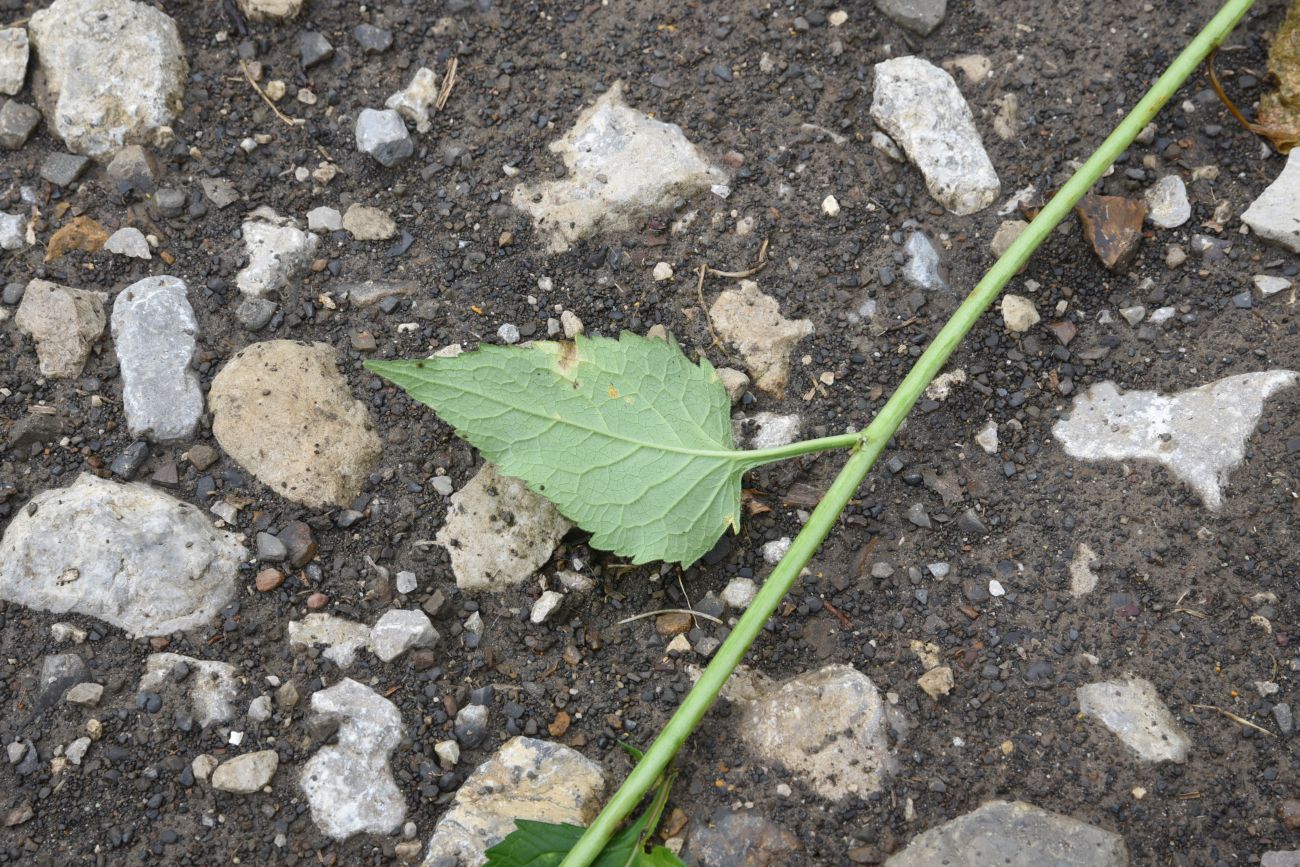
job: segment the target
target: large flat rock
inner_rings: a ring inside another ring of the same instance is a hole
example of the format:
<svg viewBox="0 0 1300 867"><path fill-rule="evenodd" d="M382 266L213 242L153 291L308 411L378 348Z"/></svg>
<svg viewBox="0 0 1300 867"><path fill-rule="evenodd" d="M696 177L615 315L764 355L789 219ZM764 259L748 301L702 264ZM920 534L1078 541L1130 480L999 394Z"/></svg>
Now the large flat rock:
<svg viewBox="0 0 1300 867"><path fill-rule="evenodd" d="M517 186L512 197L513 206L531 215L540 231L548 235L551 252L565 251L576 241L597 233L629 229L636 218L670 207L674 199L699 193L727 180L724 172L710 163L686 137L679 126L654 119L624 104L622 83L617 83L579 115L572 129L548 148L562 158L568 171L564 179Z"/></svg>
<svg viewBox="0 0 1300 867"><path fill-rule="evenodd" d="M38 610L62 613L71 611L100 619L136 636L156 636L197 627L211 619L235 596L238 566L248 554L235 535L215 529L195 506L178 501L142 483L121 484L84 473L71 486L43 491L17 512L0 541L0 598Z"/></svg>
<svg viewBox="0 0 1300 867"><path fill-rule="evenodd" d="M1098 383L1076 397L1069 415L1054 426L1053 433L1070 456L1086 460L1114 460L1143 459L1159 462L1196 491L1209 510L1220 509L1231 471L1243 461L1246 443L1264 410L1264 401L1276 392L1297 384L1300 374L1285 369L1231 376L1168 397L1151 391L1123 391L1111 382Z"/></svg>
<svg viewBox="0 0 1300 867"><path fill-rule="evenodd" d="M1300 252L1300 155L1300 151L1293 150L1280 174L1249 207L1242 215L1241 220L1259 237L1295 252Z"/></svg>
<svg viewBox="0 0 1300 867"><path fill-rule="evenodd" d="M354 398L337 367L334 349L329 344L276 340L250 345L231 358L214 379L209 394L214 434L225 452L284 498L315 508L352 503L381 455L382 445L364 404Z"/></svg>
<svg viewBox="0 0 1300 867"><path fill-rule="evenodd" d="M1088 684L1077 689L1080 712L1097 719L1143 760L1151 762L1183 762L1188 754L1190 742L1160 698L1153 684L1145 679L1131 675L1122 679Z"/></svg>

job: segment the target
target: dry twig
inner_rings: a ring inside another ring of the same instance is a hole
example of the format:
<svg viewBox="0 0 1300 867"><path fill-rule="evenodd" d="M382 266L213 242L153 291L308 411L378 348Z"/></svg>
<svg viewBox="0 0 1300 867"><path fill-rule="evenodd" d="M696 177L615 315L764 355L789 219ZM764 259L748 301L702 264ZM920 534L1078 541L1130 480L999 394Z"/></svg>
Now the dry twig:
<svg viewBox="0 0 1300 867"><path fill-rule="evenodd" d="M448 60L445 73L435 101L435 108L439 113L443 110L449 98L456 81L456 76L458 65L458 59L453 56Z"/></svg>
<svg viewBox="0 0 1300 867"><path fill-rule="evenodd" d="M306 121L302 119L291 118L282 112L252 77L246 61L241 58L240 66L245 78L249 84L267 104L278 118L291 127L295 128L305 125Z"/></svg>

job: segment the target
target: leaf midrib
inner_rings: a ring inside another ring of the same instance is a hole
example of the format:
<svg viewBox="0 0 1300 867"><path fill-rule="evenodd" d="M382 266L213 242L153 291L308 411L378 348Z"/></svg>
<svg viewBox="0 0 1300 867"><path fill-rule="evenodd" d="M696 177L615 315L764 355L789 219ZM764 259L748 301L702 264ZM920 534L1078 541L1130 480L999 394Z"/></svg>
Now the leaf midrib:
<svg viewBox="0 0 1300 867"><path fill-rule="evenodd" d="M499 398L444 381L438 384L443 387L490 402L516 412L537 418L564 424L573 428L635 445L637 447L696 457L720 459L738 463L744 463L751 460L743 450L711 450L690 448L643 441L632 437L603 430L571 420L531 409L507 402Z"/></svg>

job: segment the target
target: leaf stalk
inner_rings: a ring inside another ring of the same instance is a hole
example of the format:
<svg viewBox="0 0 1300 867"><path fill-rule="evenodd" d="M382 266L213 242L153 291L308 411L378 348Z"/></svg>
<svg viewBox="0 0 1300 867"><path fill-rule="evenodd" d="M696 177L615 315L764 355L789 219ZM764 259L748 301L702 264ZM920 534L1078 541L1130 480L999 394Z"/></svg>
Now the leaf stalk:
<svg viewBox="0 0 1300 867"><path fill-rule="evenodd" d="M825 539L884 448L922 394L968 332L1043 241L1204 60L1223 41L1253 4L1253 0L1229 0L1174 60L1142 98L982 278L921 355L874 420L860 433L825 439L847 440L844 445L857 447L799 533L688 695L617 791L561 863L561 867L589 867L622 821L653 787L689 735L710 708L726 682L781 601ZM783 457L823 450L823 444ZM770 454L806 444L765 451Z"/></svg>

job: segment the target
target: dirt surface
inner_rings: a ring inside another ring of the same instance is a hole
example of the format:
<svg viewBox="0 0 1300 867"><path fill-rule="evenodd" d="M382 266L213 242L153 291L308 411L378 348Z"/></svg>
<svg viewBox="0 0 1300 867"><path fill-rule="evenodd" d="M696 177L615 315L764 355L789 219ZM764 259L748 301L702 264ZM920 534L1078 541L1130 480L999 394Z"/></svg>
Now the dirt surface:
<svg viewBox="0 0 1300 867"><path fill-rule="evenodd" d="M238 603L208 628L171 636L167 650L235 663L255 696L270 675L295 680L305 700L263 724L240 724L250 743L280 751L273 795L229 796L183 780L195 754L231 755L221 727L177 731L170 706L155 714L136 706L135 687L151 645L89 619L0 606L0 738L37 741L45 767L26 778L0 762L0 807L32 806L31 820L0 832L2 864L356 864L388 862L400 837L330 841L312 825L295 773L315 747L305 697L339 675L326 659L289 652L285 628L319 589L332 613L373 624L395 592L366 561L420 576L410 608L441 592L433 667L363 657L349 674L397 703L408 733L392 762L420 840L426 839L465 774L513 733L547 734L561 709L573 719L562 739L622 778L628 764L616 741L646 745L688 688L697 654L669 657L652 618L618 626L629 615L695 603L735 575L764 577L761 543L798 532L799 516L842 463L833 454L760 471L747 482L765 510L692 569L631 568L569 536L542 574L582 566L602 589L551 625L528 624L536 581L505 595L458 595L443 551L430 545L447 508L428 480L443 469L460 488L479 459L428 412L361 369L365 358L413 357L454 342L493 341L502 322L538 338L558 308L574 311L592 334L662 325L717 366L739 363L708 337L693 268L747 269L769 241L760 287L817 329L797 350L787 397L747 396L743 409L801 413L809 436L864 424L991 260L998 205L968 218L940 212L913 167L892 163L869 145L872 63L913 51L937 63L975 52L989 57L994 74L977 84L956 72L1008 197L1026 184L1059 185L1216 8L1215 2L1131 4L956 1L931 37L910 36L862 2L416 3L313 2L302 20L233 31L219 3L162 4L178 22L193 70L174 146L160 153L164 185L184 190L192 207L170 220L112 190L95 167L71 193L41 183L36 172L55 142L43 126L22 151L3 154L0 191L16 211L20 185L37 186L48 221L35 246L0 260L4 283L39 278L112 293L151 273L182 276L199 320L203 385L242 346L271 336L329 342L384 438L385 454L362 499L365 519L347 529L279 498L226 457L203 473L181 458L188 446L156 447L140 478L176 464L174 495L205 507L204 490L249 499L238 528L247 533L301 518L313 526L319 559L271 593L256 593L250 563ZM878 466L748 660L778 680L837 661L856 665L912 720L895 775L881 793L826 803L784 770L759 767L739 746L732 715L722 702L683 750L674 804L693 817L744 804L796 835L802 848L786 864L876 863L924 830L995 797L1025 800L1123 834L1135 864L1245 864L1300 842L1276 817L1280 801L1297 794L1296 740L1277 735L1271 703L1294 701L1300 420L1294 391L1273 398L1216 515L1162 468L1144 462L1084 464L1065 457L1050 431L1075 392L1098 380L1171 393L1234 373L1300 366L1296 308L1289 292L1240 310L1232 301L1257 272L1296 275L1296 258L1239 233L1238 215L1281 169L1219 104L1198 72L1159 118L1155 142L1131 149L1101 190L1133 196L1171 171L1187 179L1194 219L1177 230L1150 230L1129 273L1105 272L1070 217L1010 287L1033 299L1045 322L1019 338L989 312L951 361L970 377L945 400L924 402ZM705 195L689 232L642 231L585 243L557 257L507 203L515 179L555 177L559 163L545 147L618 78L631 105L678 124L710 155L742 154L728 200ZM9 321L0 326L0 431L6 439L37 402L60 411L62 440L7 449L0 460L0 525L32 495L107 464L129 444L111 341L102 339L79 381L41 380L31 343ZM265 331L250 335L236 321L240 217L260 203L290 215L355 201L384 208L414 240L404 252L337 233L322 242L323 268L309 275ZM1075 687L1131 671L1151 679L1193 741L1187 764L1143 765L1078 709ZM428 65L438 71L458 56L458 84L411 161L385 170L354 148L353 122ZM50 637L59 620L90 631L80 651L107 693L96 711L105 732L81 767L52 777L48 752L82 734L89 711L70 704L32 709L42 656L69 649ZM48 234L76 213L157 233L174 264L77 253L43 264ZM1220 55L1220 73L1243 106L1259 98L1267 44L1284 4L1262 1ZM491 736L448 773L432 753L473 688L495 685ZM939 240L952 293L919 294L895 278L909 220ZM321 297L364 279L413 280L419 288L393 310L330 308ZM915 639L937 643L957 676L953 694L936 704L916 686ZM239 73L241 54L289 85L282 109L309 122L294 129L279 121ZM1119 317L1099 325L1098 313L1134 304L1177 307L1179 319L1147 341ZM1077 600L1069 594L1068 564L1079 542L1099 552L1097 590ZM298 32L309 25L335 44L335 59L303 72L297 59ZM244 198L225 210L206 203L198 184L205 175L229 178ZM392 49L364 55L350 31L365 20L393 31ZM1017 95L1021 124L1008 142L992 132L998 97ZM295 180L294 167L316 168L326 156L340 171L326 186ZM990 417L1000 423L1002 454L986 455L972 440ZM1189 245L1196 232L1227 241L1227 256L1201 258ZM465 646L461 623L476 609L488 626L478 647ZM972 508L989 532L963 532L955 519ZM881 311L874 324L848 318L869 297ZM661 259L677 269L672 283L653 283L649 271ZM1264 735L1196 704L1217 706L1268 729ZM1064 319L1078 328L1066 347L1046 327ZM1165 267L1167 245L1189 249L1182 267ZM934 525L920 530L906 515L921 502ZM844 210L830 220L819 204L831 192ZM238 143L260 133L271 140L248 155ZM360 331L375 336L375 352L353 349ZM1254 682L1275 681L1282 691L1263 700ZM35 7L10 3L8 19L26 18ZM1191 181L1199 166L1218 166L1217 178ZM946 580L925 571L935 561L952 565ZM833 29L824 18L841 7L849 21ZM310 108L293 97L308 86L319 99ZM706 281L705 304L730 281ZM992 577L1008 592L989 598Z"/></svg>

